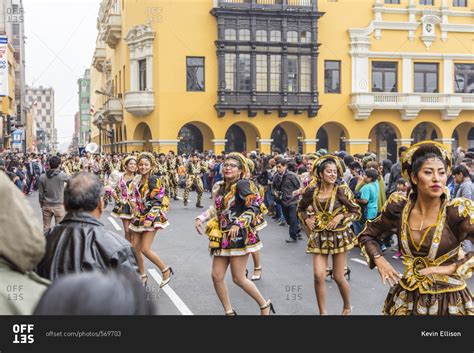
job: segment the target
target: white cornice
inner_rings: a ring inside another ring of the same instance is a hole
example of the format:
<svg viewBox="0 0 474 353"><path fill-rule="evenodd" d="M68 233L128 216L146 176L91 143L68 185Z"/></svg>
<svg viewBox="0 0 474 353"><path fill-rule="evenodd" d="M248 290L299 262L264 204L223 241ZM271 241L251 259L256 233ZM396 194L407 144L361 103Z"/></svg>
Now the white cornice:
<svg viewBox="0 0 474 353"><path fill-rule="evenodd" d="M413 13L417 15L421 14L425 14L432 13L435 11L441 14L445 14L452 17L474 17L474 13L473 10L467 11L440 10L437 8L417 8L413 9L401 8L374 8L374 13L391 14L406 14Z"/></svg>
<svg viewBox="0 0 474 353"><path fill-rule="evenodd" d="M464 24L440 24L441 31L444 32L455 32L470 33L474 33L474 25Z"/></svg>
<svg viewBox="0 0 474 353"><path fill-rule="evenodd" d="M428 53L406 52L377 52L369 51L363 54L370 58L377 58L410 59L429 59L444 60L448 59L453 60L457 60L474 61L474 56L471 54L441 53ZM352 55L356 54L360 56L359 52L356 53L352 51L349 53Z"/></svg>

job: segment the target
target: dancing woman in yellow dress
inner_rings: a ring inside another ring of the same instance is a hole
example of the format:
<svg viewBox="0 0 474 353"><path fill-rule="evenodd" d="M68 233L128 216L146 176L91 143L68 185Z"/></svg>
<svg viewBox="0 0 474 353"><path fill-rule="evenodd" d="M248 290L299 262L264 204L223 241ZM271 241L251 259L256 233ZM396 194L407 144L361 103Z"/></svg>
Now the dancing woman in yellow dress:
<svg viewBox="0 0 474 353"><path fill-rule="evenodd" d="M307 253L313 254L314 282L319 311L321 315L326 315L326 292L325 281L328 256L332 254L333 266L333 278L337 284L343 300L343 315L349 315L351 311L350 291L348 282L345 277L346 253L354 247L357 238L350 227L352 222L360 218L361 212L360 208L356 203L353 195L348 186L341 182L344 171L337 157L330 155L325 155L316 160L312 168L313 181L306 189L298 205L298 215L308 235Z"/></svg>

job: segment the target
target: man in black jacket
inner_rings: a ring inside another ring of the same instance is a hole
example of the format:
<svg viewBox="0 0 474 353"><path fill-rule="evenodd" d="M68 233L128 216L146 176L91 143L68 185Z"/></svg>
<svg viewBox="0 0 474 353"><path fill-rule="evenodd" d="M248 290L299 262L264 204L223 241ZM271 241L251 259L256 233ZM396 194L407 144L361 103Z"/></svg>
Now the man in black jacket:
<svg viewBox="0 0 474 353"><path fill-rule="evenodd" d="M53 280L61 275L98 269L113 268L127 269L139 275L137 261L133 248L124 238L108 230L99 220L102 214L104 206L104 188L98 177L91 173L82 172L77 174L70 179L64 191L64 204L66 208L67 214L60 224L47 230L45 234L47 243L45 256L38 266L37 271L40 276Z"/></svg>
<svg viewBox="0 0 474 353"><path fill-rule="evenodd" d="M398 150L398 161L392 167L390 171L390 174L388 186L386 192L387 199L392 193L396 191L397 185L399 179L402 178L401 165L401 159L403 155L408 148L408 147L404 146L400 146Z"/></svg>
<svg viewBox="0 0 474 353"><path fill-rule="evenodd" d="M273 185L274 196L276 201L281 205L284 217L289 226L289 239L286 240L287 243L295 243L300 236L299 231L300 233L296 211L298 200L298 196L294 193L302 187L300 180L296 173L287 170L287 161L284 159L279 159L276 166L278 173L274 176Z"/></svg>

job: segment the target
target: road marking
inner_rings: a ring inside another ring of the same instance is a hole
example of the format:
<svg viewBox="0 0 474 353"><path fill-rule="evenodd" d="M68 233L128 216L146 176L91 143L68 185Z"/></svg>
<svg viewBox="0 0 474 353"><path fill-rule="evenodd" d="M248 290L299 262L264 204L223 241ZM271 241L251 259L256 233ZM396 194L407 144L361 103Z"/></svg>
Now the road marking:
<svg viewBox="0 0 474 353"><path fill-rule="evenodd" d="M162 288L164 291L166 293L173 303L181 313L183 315L194 315L191 311L182 300L170 286L169 284ZM162 282L162 278L155 269L148 269L148 271L158 284Z"/></svg>
<svg viewBox="0 0 474 353"><path fill-rule="evenodd" d="M118 223L117 223L113 217L108 217L109 221L110 221L117 231L121 231L122 229Z"/></svg>
<svg viewBox="0 0 474 353"><path fill-rule="evenodd" d="M351 260L364 265L367 266L369 265L366 263L367 262L360 259L355 258L351 258Z"/></svg>

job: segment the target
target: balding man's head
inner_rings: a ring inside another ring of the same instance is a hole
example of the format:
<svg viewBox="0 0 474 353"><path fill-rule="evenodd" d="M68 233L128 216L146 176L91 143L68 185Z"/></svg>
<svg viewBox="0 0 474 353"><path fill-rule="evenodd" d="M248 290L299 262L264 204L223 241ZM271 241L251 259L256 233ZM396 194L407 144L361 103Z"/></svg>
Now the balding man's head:
<svg viewBox="0 0 474 353"><path fill-rule="evenodd" d="M104 194L104 189L102 183L96 175L86 172L81 172L72 177L67 184L64 191L64 204L67 211L80 211L91 212L97 209L101 203L101 198Z"/></svg>

